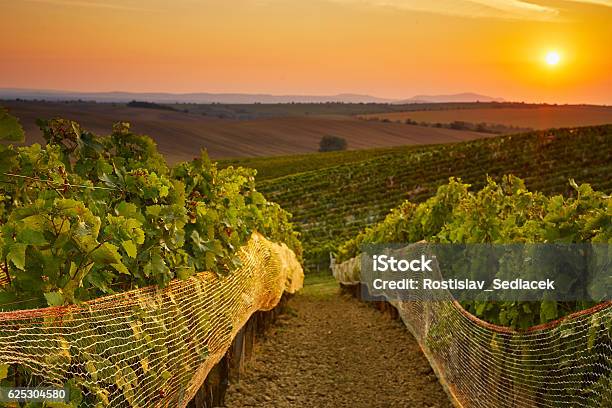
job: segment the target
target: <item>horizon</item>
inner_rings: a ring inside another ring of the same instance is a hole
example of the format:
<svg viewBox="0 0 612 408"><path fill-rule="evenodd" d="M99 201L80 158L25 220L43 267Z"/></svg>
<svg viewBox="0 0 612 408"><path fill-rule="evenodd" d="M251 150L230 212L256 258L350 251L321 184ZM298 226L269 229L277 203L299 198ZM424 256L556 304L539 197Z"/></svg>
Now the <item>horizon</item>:
<svg viewBox="0 0 612 408"><path fill-rule="evenodd" d="M184 95L196 95L200 94L213 95L242 95L259 96L290 97L294 96L303 97L324 97L347 96L360 96L379 99L386 99L392 101L401 101L423 96L431 97L467 95L480 96L493 99L500 99L498 102L521 103L533 103L525 101L510 101L500 96L490 95L485 95L478 92L468 91L453 93L444 93L442 94L428 93L409 95L402 97L390 97L373 94L369 94L354 92L328 93L330 94L314 93L287 93L257 92L242 92L238 91L230 92L222 92L196 91L180 92L158 91L153 90L143 91L128 91L119 89L83 91L71 89L45 88L26 88L0 87L0 92L4 91L25 92L43 92L69 94L128 94L141 95L152 94L175 95L179 96Z"/></svg>
<svg viewBox="0 0 612 408"><path fill-rule="evenodd" d="M478 92L467 91L448 94L421 94L397 98L386 97L377 95L348 92L333 94L280 94L264 92L253 93L237 92L211 92L201 91L176 93L176 92L145 91L139 92L121 90L97 91L80 91L64 89L45 89L0 87L0 100L13 100L20 99L26 101L63 102L120 103L132 101L137 101L173 104L228 104L232 105L247 104L311 104L334 103L356 104L360 103L369 104L399 104L472 103L477 102L485 104L490 103L510 104L574 106L589 106L611 107L612 103L572 102L559 103L555 102L519 100L512 100L496 95L485 95ZM136 97L150 95L187 96L198 95L221 96L259 97L286 98L294 97L311 98L357 97L376 99L380 101L344 101L340 100L312 101L254 102L222 102L210 101L204 102L182 101L178 100L172 101L161 101L141 99L119 100L105 100L95 99L92 95L111 95L114 94L125 94ZM457 97L461 95L478 96L492 100L481 100L475 99L447 101L429 101L421 98ZM13 95L6 97L1 92L8 91L17 93L21 92L59 94L54 98L42 97L34 95L23 94L19 96ZM77 99L77 97L84 97L87 99ZM65 95L67 99L60 99Z"/></svg>
<svg viewBox="0 0 612 408"><path fill-rule="evenodd" d="M20 2L3 2L0 17L0 36L14 39L0 44L5 63L0 66L0 87L75 92L184 93L292 95L310 96L363 95L399 100L419 95L450 95L467 92L529 103L612 105L612 58L607 47L612 36L612 0L446 0L438 2L388 0L314 0L306 4L273 0L239 0L240 8L209 0L198 2L182 0L169 5L159 0L101 1L95 0L27 0ZM24 22L36 22L23 31Z"/></svg>

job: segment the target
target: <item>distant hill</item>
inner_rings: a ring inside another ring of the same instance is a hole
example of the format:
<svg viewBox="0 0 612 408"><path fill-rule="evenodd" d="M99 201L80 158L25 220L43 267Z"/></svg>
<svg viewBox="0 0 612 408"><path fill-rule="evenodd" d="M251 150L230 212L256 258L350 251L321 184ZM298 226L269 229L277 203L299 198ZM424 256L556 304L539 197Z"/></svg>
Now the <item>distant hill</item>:
<svg viewBox="0 0 612 408"><path fill-rule="evenodd" d="M394 102L399 104L422 103L437 103L460 102L504 102L504 98L497 98L475 93L457 93L459 94L441 95L417 95L409 99Z"/></svg>
<svg viewBox="0 0 612 408"><path fill-rule="evenodd" d="M57 101L69 101L74 100L125 103L135 100L156 103L188 103L209 104L213 103L232 104L247 104L262 103L266 104L289 103L329 103L333 102L354 103L391 103L396 101L390 99L380 98L367 95L351 94L325 95L282 95L260 94L225 93L146 93L124 92L78 92L55 90L40 90L5 88L0 88L0 99L15 99Z"/></svg>
<svg viewBox="0 0 612 408"><path fill-rule="evenodd" d="M125 103L136 100L154 103L186 103L209 104L215 103L228 104L252 104L257 103L268 104L291 103L370 103L393 104L432 103L455 102L501 102L505 100L474 93L463 93L448 95L418 95L405 100L384 98L367 95L346 93L334 95L281 95L234 93L149 93L127 92L83 92L56 90L45 90L10 88L0 88L0 99L14 99L60 101L74 101L78 100L87 101Z"/></svg>

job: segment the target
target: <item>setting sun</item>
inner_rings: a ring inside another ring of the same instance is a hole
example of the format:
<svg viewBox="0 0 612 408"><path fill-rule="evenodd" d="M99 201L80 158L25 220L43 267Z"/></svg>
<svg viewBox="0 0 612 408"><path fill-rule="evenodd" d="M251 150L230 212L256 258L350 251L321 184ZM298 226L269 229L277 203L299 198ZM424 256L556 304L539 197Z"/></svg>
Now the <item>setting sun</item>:
<svg viewBox="0 0 612 408"><path fill-rule="evenodd" d="M166 2L159 0L40 0L0 1L0 38L12 38L0 43L0 88L57 89L80 91L116 91L186 93L198 92L291 95L360 94L400 100L417 95L444 95L467 91L514 101L560 103L612 103L611 82L612 59L607 39L612 38L612 0L449 0L439 1L411 0L316 0L311 2L235 0L236 7L229 7L227 2L211 0ZM22 21L44 21L23 30Z"/></svg>
<svg viewBox="0 0 612 408"><path fill-rule="evenodd" d="M560 62L561 58L558 52L552 51L551 51L546 54L545 60L546 58L546 63L551 66L557 65Z"/></svg>

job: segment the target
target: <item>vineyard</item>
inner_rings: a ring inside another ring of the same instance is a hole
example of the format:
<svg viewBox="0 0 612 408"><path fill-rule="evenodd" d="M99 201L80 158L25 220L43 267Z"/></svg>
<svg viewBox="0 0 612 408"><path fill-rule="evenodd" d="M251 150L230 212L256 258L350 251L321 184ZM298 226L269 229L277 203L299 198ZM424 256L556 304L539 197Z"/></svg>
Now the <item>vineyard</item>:
<svg viewBox="0 0 612 408"><path fill-rule="evenodd" d="M20 122L0 109L0 292L0 398L5 387L59 387L69 391L69 400L51 403L9 403L6 407L196 407L223 406L224 387L234 382L230 366L240 367L259 313L275 310L292 294L296 300L255 366L264 368L230 391L230 406L364 406L448 406L444 392L456 407L612 407L612 327L608 251L597 259L606 275L596 277L595 299L518 301L457 300L448 292L433 302L423 288L409 300L379 299L374 305L400 321L379 319L374 309L336 293L338 288L361 299L369 287L362 282L360 256L368 244L406 243L404 250L420 253L422 247L407 244L612 243L612 125L541 131L458 143L214 162L203 152L191 161L169 166L150 137L133 134L128 123L117 123L108 135L98 136L65 119L39 121L46 144L17 147L7 144L24 140ZM516 276L527 277L542 272L507 259L502 261ZM298 293L304 283L303 265L315 283ZM335 280L311 273L331 267ZM441 276L450 271L436 269L432 275ZM567 256L583 259L578 249ZM403 339L407 327L414 338Z"/></svg>
<svg viewBox="0 0 612 408"><path fill-rule="evenodd" d="M305 266L308 271L327 269L329 262L329 252L336 252L339 246L366 226L381 221L390 210L405 201L421 202L435 194L438 187L448 182L450 177L456 177L478 189L486 185L488 176L498 180L506 174L512 174L523 179L527 188L544 193L574 195L575 191L569 184L570 178L579 184L588 183L596 190L610 192L612 184L612 125L543 131L443 145L374 150L370 158L363 158L363 153L354 152L332 153L326 162L326 153L312 155L307 171L302 171L306 165L301 155L296 157L295 175L290 158L278 159L274 178L266 178L258 184L260 191L292 213L305 250ZM260 165L269 173L265 162L251 159L248 164L256 168ZM333 166L339 159L341 164Z"/></svg>

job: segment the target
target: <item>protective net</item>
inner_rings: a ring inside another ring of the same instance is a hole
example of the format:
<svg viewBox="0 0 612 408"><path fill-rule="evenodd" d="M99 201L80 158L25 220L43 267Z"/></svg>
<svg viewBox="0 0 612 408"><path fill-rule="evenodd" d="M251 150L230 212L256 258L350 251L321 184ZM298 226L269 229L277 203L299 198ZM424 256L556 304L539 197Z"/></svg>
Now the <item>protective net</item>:
<svg viewBox="0 0 612 408"><path fill-rule="evenodd" d="M284 292L293 293L303 285L303 271L294 253L284 245L277 245L254 233L249 243L238 252L243 266L225 277L205 272L184 281L174 281L162 289L154 286L101 298L76 306L0 313L0 365L31 374L30 386L68 388L72 406L153 407L185 407L202 384L211 368L221 360L236 334L255 311L274 309Z"/></svg>
<svg viewBox="0 0 612 408"><path fill-rule="evenodd" d="M547 324L520 331L487 323L471 315L448 293L434 302L423 290L414 290L408 300L389 299L397 309L404 323L417 340L454 404L460 407L612 407L612 301ZM334 276L342 285L360 284L360 256L334 266ZM440 270L433 273L441 278Z"/></svg>

